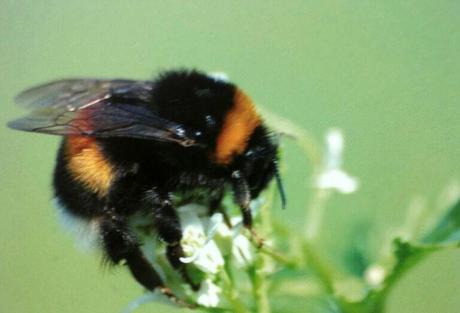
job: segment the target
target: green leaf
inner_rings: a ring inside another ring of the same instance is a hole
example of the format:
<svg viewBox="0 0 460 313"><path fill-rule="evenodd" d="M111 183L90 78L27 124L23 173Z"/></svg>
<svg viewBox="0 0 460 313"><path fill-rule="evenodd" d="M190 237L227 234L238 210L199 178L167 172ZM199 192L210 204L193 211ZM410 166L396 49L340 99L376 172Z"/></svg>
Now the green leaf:
<svg viewBox="0 0 460 313"><path fill-rule="evenodd" d="M390 285L400 278L406 271L410 269L422 259L431 253L438 250L442 248L442 246L432 245L418 245L407 242L402 241L399 237L394 240L394 254L396 258L396 261L391 273L384 282L384 285Z"/></svg>
<svg viewBox="0 0 460 313"><path fill-rule="evenodd" d="M435 227L424 236L420 243L406 242L399 238L394 239L394 250L395 262L391 272L384 282L385 288L391 285L402 276L405 272L411 268L422 259L433 252L444 248L453 247L457 247L460 240L460 199L449 209L445 215ZM449 245L453 243L455 245Z"/></svg>
<svg viewBox="0 0 460 313"><path fill-rule="evenodd" d="M393 241L395 261L390 273L386 277L380 288L370 290L369 292L363 300L357 302L353 302L346 299L342 298L341 305L345 312L355 313L368 312L379 313L384 311L386 297L391 289L401 278L421 260L433 252L443 248L443 246L433 245L418 245L404 241L400 238L397 238Z"/></svg>
<svg viewBox="0 0 460 313"><path fill-rule="evenodd" d="M342 299L342 307L344 311L356 313L361 312L373 312L375 313L384 312L385 300L391 289L406 273L427 256L436 251L447 248L455 247L459 247L460 237L460 200L454 204L440 220L433 229L425 234L420 242L411 242L405 241L400 238L393 239L393 247L394 263L380 288L371 290L363 300L358 302L352 302Z"/></svg>
<svg viewBox="0 0 460 313"><path fill-rule="evenodd" d="M447 213L433 229L425 235L425 236L422 240L423 243L432 244L447 244L455 242L457 243L460 242L460 200L449 209Z"/></svg>

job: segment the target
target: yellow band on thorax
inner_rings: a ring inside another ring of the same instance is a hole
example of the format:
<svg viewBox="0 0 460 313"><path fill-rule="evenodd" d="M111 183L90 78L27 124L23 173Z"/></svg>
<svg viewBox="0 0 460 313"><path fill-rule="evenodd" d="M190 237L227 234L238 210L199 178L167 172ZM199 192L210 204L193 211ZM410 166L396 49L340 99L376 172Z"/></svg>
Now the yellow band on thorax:
<svg viewBox="0 0 460 313"><path fill-rule="evenodd" d="M246 148L249 139L254 130L260 123L260 118L256 111L252 101L246 94L239 89L236 89L234 97L234 104L232 108L225 117L222 129L217 139L215 158L216 163L224 165L230 163L235 155L241 154Z"/></svg>

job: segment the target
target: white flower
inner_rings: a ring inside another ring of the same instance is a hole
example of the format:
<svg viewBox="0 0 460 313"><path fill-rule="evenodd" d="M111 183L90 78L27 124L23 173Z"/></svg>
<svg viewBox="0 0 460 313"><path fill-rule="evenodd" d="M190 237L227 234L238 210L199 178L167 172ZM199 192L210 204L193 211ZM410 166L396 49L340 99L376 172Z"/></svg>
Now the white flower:
<svg viewBox="0 0 460 313"><path fill-rule="evenodd" d="M381 285L385 279L386 273L386 272L384 267L378 264L376 264L369 266L366 270L364 276L366 282L370 285L374 287L377 287Z"/></svg>
<svg viewBox="0 0 460 313"><path fill-rule="evenodd" d="M326 152L323 169L318 176L316 182L316 186L321 189L331 189L336 190L342 193L351 193L357 190L359 184L357 179L351 176L343 170L341 169L342 163L342 156L344 145L343 132L338 129L330 129L326 136Z"/></svg>
<svg viewBox="0 0 460 313"><path fill-rule="evenodd" d="M345 194L352 193L357 190L358 186L358 182L357 182L356 178L352 177L342 170L337 169L333 169L325 172L319 176L317 182L317 186L322 189L335 189L340 192Z"/></svg>
<svg viewBox="0 0 460 313"><path fill-rule="evenodd" d="M223 218L221 213L216 213L210 218L205 232L205 226L198 216L197 212L199 211L201 207L195 204L190 204L179 208L179 215L183 229L183 240L182 238L181 243L185 256L179 259L184 263L192 263L205 273L216 274L224 266L224 260L220 251L213 238L218 226L222 223Z"/></svg>
<svg viewBox="0 0 460 313"><path fill-rule="evenodd" d="M233 217L230 222L233 228L229 228L225 223L220 224L218 228L217 232L222 238L231 240L231 248L232 256L235 261L235 265L239 268L244 268L253 263L254 258L251 244L247 237L241 233L242 229L242 221L241 217Z"/></svg>
<svg viewBox="0 0 460 313"><path fill-rule="evenodd" d="M206 307L217 307L219 303L219 295L221 294L222 290L222 289L215 284L212 280L208 279L203 282L201 287L198 293L197 299L197 303Z"/></svg>
<svg viewBox="0 0 460 313"><path fill-rule="evenodd" d="M238 234L233 238L232 254L235 260L237 267L243 268L251 264L252 264L253 260L254 260L253 255L251 252L251 244L247 238L243 235L242 234Z"/></svg>

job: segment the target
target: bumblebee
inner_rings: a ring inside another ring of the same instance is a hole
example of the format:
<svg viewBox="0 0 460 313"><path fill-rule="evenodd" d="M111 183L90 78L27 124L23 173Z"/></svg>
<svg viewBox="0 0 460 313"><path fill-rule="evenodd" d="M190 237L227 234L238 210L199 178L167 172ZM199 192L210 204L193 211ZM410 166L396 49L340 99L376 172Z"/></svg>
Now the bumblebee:
<svg viewBox="0 0 460 313"><path fill-rule="evenodd" d="M252 101L240 88L224 79L193 70L177 70L162 73L152 81L88 79L68 79L55 81L26 90L17 96L16 102L32 111L29 115L8 123L14 129L64 136L57 155L53 182L54 194L58 203L69 215L96 225L102 248L107 259L114 264L125 263L136 280L149 291L157 289L175 301L179 301L165 284L141 251L141 244L130 224L130 217L140 214L154 225L156 233L165 244L167 258L172 266L182 275L183 279L196 289L198 285L191 280L183 263L179 259L184 255L181 246L182 230L175 208L174 195L189 194L195 190L205 190L210 214L218 209L226 190L232 190L234 201L241 210L244 225L252 231L252 218L249 205L275 176L284 206L285 199L278 171L277 144L256 110ZM188 201L204 201L191 197Z"/></svg>

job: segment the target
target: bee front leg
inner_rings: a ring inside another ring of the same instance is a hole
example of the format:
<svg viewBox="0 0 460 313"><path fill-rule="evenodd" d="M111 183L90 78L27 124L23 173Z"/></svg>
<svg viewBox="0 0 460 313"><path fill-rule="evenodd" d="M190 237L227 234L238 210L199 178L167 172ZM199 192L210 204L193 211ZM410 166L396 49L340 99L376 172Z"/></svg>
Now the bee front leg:
<svg viewBox="0 0 460 313"><path fill-rule="evenodd" d="M210 193L209 198L210 196L209 207L209 214L211 217L214 213L218 212L221 212L221 205L224 195L224 190L223 186L216 186Z"/></svg>
<svg viewBox="0 0 460 313"><path fill-rule="evenodd" d="M235 203L240 207L243 219L243 225L249 229L252 229L252 217L250 209L250 202L251 200L249 187L247 182L242 173L238 169L231 174L231 179L234 199Z"/></svg>
<svg viewBox="0 0 460 313"><path fill-rule="evenodd" d="M250 207L251 196L249 186L244 176L239 170L235 170L231 175L231 179L234 198L235 203L239 206L242 214L243 220L243 224L250 232L256 244L259 248L263 246L264 240L257 233L253 228L253 220L251 212Z"/></svg>
<svg viewBox="0 0 460 313"><path fill-rule="evenodd" d="M133 276L142 286L151 291L158 290L174 302L179 305L187 307L192 307L192 305L176 297L169 288L167 288L159 275L145 257L139 247L140 245L135 235L131 232L126 223L124 217L120 216L113 212L109 212L100 219L100 232L102 239L102 243L106 254L110 261L117 265L120 261L125 260L127 265Z"/></svg>
<svg viewBox="0 0 460 313"><path fill-rule="evenodd" d="M212 190L209 197L210 197L209 206L209 216L212 216L214 213L218 212L222 214L223 216L224 222L227 226L227 227L231 229L232 227L231 221L228 215L225 211L222 206L222 202L224 195L224 189L223 185L219 185L215 187L214 186L214 190Z"/></svg>
<svg viewBox="0 0 460 313"><path fill-rule="evenodd" d="M200 288L200 285L193 282L187 271L186 264L180 261L180 257L184 257L184 252L180 243L182 239L182 230L177 213L169 197L163 197L164 199L159 201L159 204L154 205L154 224L161 239L167 244L166 251L166 255L172 267L180 273L184 281L191 286L192 289L196 291Z"/></svg>

